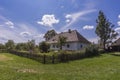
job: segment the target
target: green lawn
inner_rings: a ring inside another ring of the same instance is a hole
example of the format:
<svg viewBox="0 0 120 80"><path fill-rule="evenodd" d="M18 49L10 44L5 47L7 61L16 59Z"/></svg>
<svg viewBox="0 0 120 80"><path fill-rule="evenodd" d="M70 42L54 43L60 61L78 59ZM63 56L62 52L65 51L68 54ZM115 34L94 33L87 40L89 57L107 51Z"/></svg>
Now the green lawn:
<svg viewBox="0 0 120 80"><path fill-rule="evenodd" d="M0 80L120 80L120 56L118 56L107 54L102 54L102 55L98 57L82 59L82 60L71 61L67 63L51 64L42 64L33 60L24 58L10 54L6 53L0 53Z"/></svg>

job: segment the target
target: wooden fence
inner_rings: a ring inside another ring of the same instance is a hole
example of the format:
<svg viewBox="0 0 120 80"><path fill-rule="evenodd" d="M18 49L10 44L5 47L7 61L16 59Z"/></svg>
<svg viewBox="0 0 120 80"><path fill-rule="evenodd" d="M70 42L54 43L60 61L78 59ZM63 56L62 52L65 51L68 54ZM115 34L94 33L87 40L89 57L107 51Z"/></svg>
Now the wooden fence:
<svg viewBox="0 0 120 80"><path fill-rule="evenodd" d="M86 56L84 54L78 53L70 54L62 53L55 55L50 55L52 56L48 55L50 56L46 55L43 55L31 53L25 52L11 51L9 52L12 54L13 54L24 57L29 58L35 60L44 64L47 64L52 63L53 64L63 62L67 62L71 60L75 60L84 58Z"/></svg>

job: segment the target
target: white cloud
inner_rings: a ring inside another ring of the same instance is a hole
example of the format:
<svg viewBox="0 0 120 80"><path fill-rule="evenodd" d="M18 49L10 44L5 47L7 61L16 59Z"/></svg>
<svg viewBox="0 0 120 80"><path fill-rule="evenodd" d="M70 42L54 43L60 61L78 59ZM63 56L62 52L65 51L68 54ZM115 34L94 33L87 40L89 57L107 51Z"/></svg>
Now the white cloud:
<svg viewBox="0 0 120 80"><path fill-rule="evenodd" d="M3 25L5 27L14 28L14 23L6 18L6 17L0 15L0 24L3 28Z"/></svg>
<svg viewBox="0 0 120 80"><path fill-rule="evenodd" d="M43 15L42 20L37 22L38 24L50 27L53 27L53 24L55 24L59 23L59 20L55 18L55 14L54 16L53 14L51 15L45 14L47 15Z"/></svg>
<svg viewBox="0 0 120 80"><path fill-rule="evenodd" d="M39 28L34 27L31 25L27 23L14 23L6 18L6 17L0 15L0 43L4 43L8 41L6 40L13 40L18 43L19 42L27 42L29 40L33 39L37 42L36 43L42 42L40 41L44 40L42 31L40 30L37 29ZM14 28L10 26L15 26L14 29L9 29L11 28L9 27Z"/></svg>
<svg viewBox="0 0 120 80"><path fill-rule="evenodd" d="M70 21L70 19L68 19L67 18L66 23L69 23Z"/></svg>
<svg viewBox="0 0 120 80"><path fill-rule="evenodd" d="M31 36L31 33L29 32L22 32L19 34L25 37L30 36Z"/></svg>
<svg viewBox="0 0 120 80"><path fill-rule="evenodd" d="M118 16L119 20L120 18L120 13Z"/></svg>
<svg viewBox="0 0 120 80"><path fill-rule="evenodd" d="M77 22L79 19L84 19L82 18L84 15L97 11L94 9L90 10L86 10L74 13L70 14L68 14L64 17L68 18L72 18L71 19L70 23L69 23L61 28L61 32L62 31L66 29L70 26Z"/></svg>
<svg viewBox="0 0 120 80"><path fill-rule="evenodd" d="M68 14L65 16L66 20L65 22L68 23L71 21L72 17L72 15L70 14Z"/></svg>
<svg viewBox="0 0 120 80"><path fill-rule="evenodd" d="M118 26L120 26L120 21L117 22Z"/></svg>
<svg viewBox="0 0 120 80"><path fill-rule="evenodd" d="M83 26L83 29L86 30L90 30L94 29L94 26L90 25L87 25Z"/></svg>
<svg viewBox="0 0 120 80"><path fill-rule="evenodd" d="M4 23L6 24L6 25L11 28L14 28L14 23L10 21L8 21Z"/></svg>
<svg viewBox="0 0 120 80"><path fill-rule="evenodd" d="M115 28L115 32L116 31L120 30L120 27L116 27L118 28Z"/></svg>
<svg viewBox="0 0 120 80"><path fill-rule="evenodd" d="M68 14L64 17L67 18L72 18L72 15L70 14Z"/></svg>
<svg viewBox="0 0 120 80"><path fill-rule="evenodd" d="M120 31L120 27L116 27L118 28L115 28L115 31L119 33Z"/></svg>
<svg viewBox="0 0 120 80"><path fill-rule="evenodd" d="M88 40L93 43L98 43L99 38L97 37L93 37L95 38L89 38Z"/></svg>

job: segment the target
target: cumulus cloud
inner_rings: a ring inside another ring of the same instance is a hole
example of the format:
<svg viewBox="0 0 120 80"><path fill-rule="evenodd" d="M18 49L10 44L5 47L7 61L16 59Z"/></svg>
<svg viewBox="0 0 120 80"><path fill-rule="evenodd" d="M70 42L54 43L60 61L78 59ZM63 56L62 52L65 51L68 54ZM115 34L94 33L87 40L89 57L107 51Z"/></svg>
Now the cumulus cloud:
<svg viewBox="0 0 120 80"><path fill-rule="evenodd" d="M72 15L70 14L68 14L64 17L67 18L72 18Z"/></svg>
<svg viewBox="0 0 120 80"><path fill-rule="evenodd" d="M33 39L37 42L35 43L38 43L43 40L43 36L41 35L43 35L41 30L37 30L39 29L35 27L32 27L34 26L28 23L14 23L6 18L6 17L0 15L0 43L4 43L8 41L6 40L14 40L16 43L21 42L27 42L29 40ZM13 26L15 26L14 29L9 29L11 28L9 27L13 28Z"/></svg>
<svg viewBox="0 0 120 80"><path fill-rule="evenodd" d="M65 22L68 23L71 21L72 17L72 15L68 14L65 16L66 20Z"/></svg>
<svg viewBox="0 0 120 80"><path fill-rule="evenodd" d="M55 18L55 15L51 14L53 15L51 15L45 14L47 15L43 15L42 19L40 19L42 20L37 22L38 24L50 27L53 27L53 24L55 24L59 23L59 20Z"/></svg>
<svg viewBox="0 0 120 80"><path fill-rule="evenodd" d="M114 31L120 31L120 27L118 27L114 29L116 30Z"/></svg>
<svg viewBox="0 0 120 80"><path fill-rule="evenodd" d="M90 25L87 25L83 26L83 29L86 30L90 30L94 29L94 26Z"/></svg>
<svg viewBox="0 0 120 80"><path fill-rule="evenodd" d="M120 26L120 21L117 22L118 26Z"/></svg>
<svg viewBox="0 0 120 80"><path fill-rule="evenodd" d="M120 13L118 16L119 20L120 18Z"/></svg>
<svg viewBox="0 0 120 80"><path fill-rule="evenodd" d="M70 21L70 19L68 19L67 18L66 23L69 23Z"/></svg>
<svg viewBox="0 0 120 80"><path fill-rule="evenodd" d="M8 21L4 23L6 24L6 25L11 28L14 28L14 23L10 21Z"/></svg>

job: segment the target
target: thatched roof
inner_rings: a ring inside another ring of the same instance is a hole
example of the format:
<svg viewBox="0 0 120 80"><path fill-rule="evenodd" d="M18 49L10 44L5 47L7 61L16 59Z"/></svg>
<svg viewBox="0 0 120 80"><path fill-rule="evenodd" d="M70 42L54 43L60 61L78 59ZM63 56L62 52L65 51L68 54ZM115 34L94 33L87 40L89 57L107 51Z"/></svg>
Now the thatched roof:
<svg viewBox="0 0 120 80"><path fill-rule="evenodd" d="M78 34L77 30L74 30L66 32L61 32L61 33L56 35L46 42L49 43L57 43L57 42L59 38L59 36L63 36L67 38L67 40L65 41L70 42L78 42L85 43L89 44L90 42L86 39L79 33Z"/></svg>

